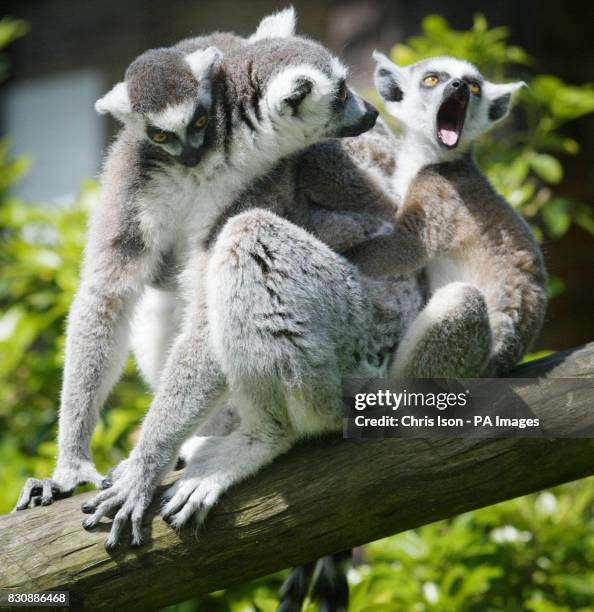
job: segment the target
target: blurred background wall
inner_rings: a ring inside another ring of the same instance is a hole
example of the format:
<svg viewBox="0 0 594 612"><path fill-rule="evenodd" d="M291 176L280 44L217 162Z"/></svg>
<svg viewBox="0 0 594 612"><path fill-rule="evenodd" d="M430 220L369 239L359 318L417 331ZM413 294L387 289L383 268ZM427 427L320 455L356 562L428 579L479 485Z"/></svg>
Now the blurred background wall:
<svg viewBox="0 0 594 612"><path fill-rule="evenodd" d="M78 189L81 178L97 174L104 149L116 127L94 113L93 102L120 78L131 60L149 47L168 45L184 37L222 29L250 34L262 16L287 5L265 0L243 2L233 0L109 0L82 3L71 0L4 1L4 13L25 19L30 24L30 33L9 47L10 79L4 84L0 100L2 134L10 133L15 153L24 153L32 159L32 169L16 188L17 195L30 200L53 201L71 197ZM371 85L371 51L376 48L386 52L395 44L418 32L421 19L432 12L444 15L456 30L469 28L475 11L484 13L491 26L504 25L511 27L511 42L523 46L535 59L535 71L556 74L569 83L594 82L594 10L591 0L561 3L550 0L502 0L497 2L406 0L335 1L323 0L298 0L293 3L298 12L299 31L324 42L351 66L352 81L360 91ZM544 244L549 270L564 279L567 291L553 300L539 348L566 348L594 338L593 238L575 226L560 240ZM570 124L565 132L579 142L583 152L569 163L559 191L587 203L594 204L594 119L591 114Z"/></svg>

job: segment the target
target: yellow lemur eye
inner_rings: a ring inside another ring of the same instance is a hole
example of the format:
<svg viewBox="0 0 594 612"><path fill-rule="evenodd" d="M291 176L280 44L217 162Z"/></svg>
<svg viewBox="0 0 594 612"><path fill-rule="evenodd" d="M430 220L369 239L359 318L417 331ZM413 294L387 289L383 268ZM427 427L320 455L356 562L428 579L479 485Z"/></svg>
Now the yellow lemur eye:
<svg viewBox="0 0 594 612"><path fill-rule="evenodd" d="M343 104L346 100L348 95L348 91L347 86L343 84L339 90L337 94L337 99Z"/></svg>
<svg viewBox="0 0 594 612"><path fill-rule="evenodd" d="M196 128L202 128L206 125L207 121L207 117L206 115L202 115L196 120L194 124Z"/></svg>
<svg viewBox="0 0 594 612"><path fill-rule="evenodd" d="M162 143L166 141L168 138L167 132L159 131L157 132L156 132L151 136L154 141L158 143Z"/></svg>
<svg viewBox="0 0 594 612"><path fill-rule="evenodd" d="M481 86L477 83L472 81L469 85L470 92L475 95L480 95L481 93Z"/></svg>
<svg viewBox="0 0 594 612"><path fill-rule="evenodd" d="M429 75L423 79L423 85L424 85L428 87L432 87L436 86L439 82L439 78L437 76L433 75Z"/></svg>

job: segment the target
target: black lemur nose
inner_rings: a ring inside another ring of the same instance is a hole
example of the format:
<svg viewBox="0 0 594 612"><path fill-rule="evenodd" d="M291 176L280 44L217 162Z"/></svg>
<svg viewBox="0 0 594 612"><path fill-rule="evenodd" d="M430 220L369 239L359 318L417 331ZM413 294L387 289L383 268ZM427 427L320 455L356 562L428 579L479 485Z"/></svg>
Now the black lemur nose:
<svg viewBox="0 0 594 612"><path fill-rule="evenodd" d="M459 88L461 85L461 81L459 80L454 80L452 83L452 87L457 88Z"/></svg>

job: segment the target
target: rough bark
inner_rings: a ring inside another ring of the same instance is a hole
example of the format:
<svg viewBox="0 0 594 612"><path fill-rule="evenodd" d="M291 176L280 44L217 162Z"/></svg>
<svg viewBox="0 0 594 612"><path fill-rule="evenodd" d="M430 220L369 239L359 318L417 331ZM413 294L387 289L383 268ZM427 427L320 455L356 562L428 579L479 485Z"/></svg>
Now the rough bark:
<svg viewBox="0 0 594 612"><path fill-rule="evenodd" d="M433 439L345 440L335 438L300 445L254 478L231 490L213 511L199 535L189 530L175 533L159 518L156 503L147 515L146 528L150 542L138 551L124 546L110 554L102 547L109 522L90 533L81 528L80 504L94 494L88 493L55 503L50 508L37 508L0 517L0 588L18 591L70 590L71 606L77 610L153 610L333 552L352 547L440 519L593 474L594 470L594 439ZM545 381L551 377L594 377L594 343L515 369L513 377L534 377L530 388L530 405L537 416L560 410ZM594 394L577 393L565 420L565 433L578 435L594 423Z"/></svg>

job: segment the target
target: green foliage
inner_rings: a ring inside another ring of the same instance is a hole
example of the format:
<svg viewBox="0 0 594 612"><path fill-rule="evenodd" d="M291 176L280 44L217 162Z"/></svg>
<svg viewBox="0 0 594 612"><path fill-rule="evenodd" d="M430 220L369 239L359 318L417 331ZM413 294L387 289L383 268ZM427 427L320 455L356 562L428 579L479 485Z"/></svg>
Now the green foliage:
<svg viewBox="0 0 594 612"><path fill-rule="evenodd" d="M368 610L394 610L463 611L481 612L507 610L531 610L535 612L570 610L590 610L594 595L594 536L592 530L594 526L594 493L591 480L504 503L423 527L371 545L369 549L369 564L358 570L360 582L354 586L352 612Z"/></svg>
<svg viewBox="0 0 594 612"><path fill-rule="evenodd" d="M529 85L519 93L521 113L517 118L516 125L509 125L481 140L476 151L478 161L496 188L501 193L532 222L537 235L542 236L542 227L552 239L561 238L574 222L594 234L594 216L592 207L555 193L554 186L560 183L564 175L564 162L580 150L576 141L561 134L560 130L567 122L594 112L594 85L588 84L579 86L569 85L552 75L532 75L529 69L532 60L522 48L508 44L509 30L503 27L489 29L485 16L476 15L471 29L467 31L452 31L444 17L431 14L422 21L423 36L410 37L406 45L395 45L390 56L397 64L406 65L436 55L449 55L468 60L477 66L486 77L499 82L522 79Z"/></svg>

